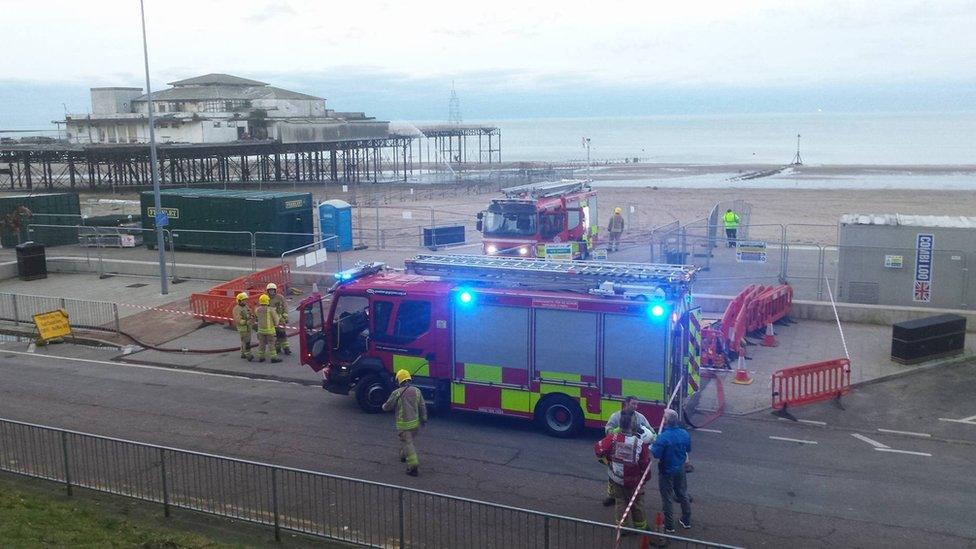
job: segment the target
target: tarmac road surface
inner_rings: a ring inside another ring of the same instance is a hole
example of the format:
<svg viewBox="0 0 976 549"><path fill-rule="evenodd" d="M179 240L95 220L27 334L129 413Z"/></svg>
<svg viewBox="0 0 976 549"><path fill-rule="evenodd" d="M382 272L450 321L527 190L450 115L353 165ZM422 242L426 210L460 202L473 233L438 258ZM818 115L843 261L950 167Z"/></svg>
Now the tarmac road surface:
<svg viewBox="0 0 976 549"><path fill-rule="evenodd" d="M0 417L128 439L351 476L607 522L611 512L599 505L605 490L605 472L592 456L594 432L570 441L541 435L531 425L506 419L458 414L434 418L420 436L421 477L406 477L397 458L392 416L361 414L353 398L327 394L318 387L109 362L109 351L61 345L30 355L22 342L0 342ZM940 547L976 547L976 399L976 364L929 372L857 389L843 411L827 403L800 410L801 423L787 422L763 413L743 418L724 418L693 434L695 472L689 476L689 490L694 497L694 529L682 532L694 538L751 546ZM645 500L651 513L661 507L653 487Z"/></svg>

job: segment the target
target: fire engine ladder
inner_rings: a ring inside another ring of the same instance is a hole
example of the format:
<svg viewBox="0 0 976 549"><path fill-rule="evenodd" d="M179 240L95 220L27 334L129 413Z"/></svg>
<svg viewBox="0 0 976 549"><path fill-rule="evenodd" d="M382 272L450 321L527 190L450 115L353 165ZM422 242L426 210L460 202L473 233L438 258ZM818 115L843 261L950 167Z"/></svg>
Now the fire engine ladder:
<svg viewBox="0 0 976 549"><path fill-rule="evenodd" d="M502 189L501 192L508 198L520 198L524 197L535 198L541 198L555 196L580 191L587 190L589 181L583 180L577 180L567 179L558 181L534 183Z"/></svg>
<svg viewBox="0 0 976 549"><path fill-rule="evenodd" d="M674 290L688 287L693 282L698 268L690 265L680 265L558 260L471 255L432 255L422 254L404 261L408 271L422 275L524 284L540 283L548 285L558 284L562 288L580 287L595 288L606 282L625 284L651 283Z"/></svg>

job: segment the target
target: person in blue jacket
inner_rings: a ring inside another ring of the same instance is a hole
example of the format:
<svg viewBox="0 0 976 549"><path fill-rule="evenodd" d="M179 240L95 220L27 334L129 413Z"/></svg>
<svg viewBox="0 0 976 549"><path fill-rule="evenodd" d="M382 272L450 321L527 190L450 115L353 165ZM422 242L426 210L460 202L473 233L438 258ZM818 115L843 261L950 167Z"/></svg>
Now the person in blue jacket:
<svg viewBox="0 0 976 549"><path fill-rule="evenodd" d="M674 533L672 506L672 499L678 501L681 507L681 515L679 522L684 529L691 529L691 508L687 493L687 484L685 466L691 447L691 441L688 432L680 425L678 413L674 410L667 409L664 416L664 427L652 445L651 450L653 456L659 460L659 488L661 496L666 533Z"/></svg>

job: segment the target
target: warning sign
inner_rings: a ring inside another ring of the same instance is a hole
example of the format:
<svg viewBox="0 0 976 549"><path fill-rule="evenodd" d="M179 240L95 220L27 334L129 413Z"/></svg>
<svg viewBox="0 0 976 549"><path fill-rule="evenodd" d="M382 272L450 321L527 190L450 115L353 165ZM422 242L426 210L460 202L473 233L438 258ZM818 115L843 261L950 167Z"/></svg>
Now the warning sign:
<svg viewBox="0 0 976 549"><path fill-rule="evenodd" d="M736 258L738 262L756 262L767 263L767 243L763 241L739 241L736 250Z"/></svg>
<svg viewBox="0 0 976 549"><path fill-rule="evenodd" d="M71 335L71 329L69 321L69 316L66 310L59 309L54 311L33 315L34 322L37 328L40 338L46 341Z"/></svg>

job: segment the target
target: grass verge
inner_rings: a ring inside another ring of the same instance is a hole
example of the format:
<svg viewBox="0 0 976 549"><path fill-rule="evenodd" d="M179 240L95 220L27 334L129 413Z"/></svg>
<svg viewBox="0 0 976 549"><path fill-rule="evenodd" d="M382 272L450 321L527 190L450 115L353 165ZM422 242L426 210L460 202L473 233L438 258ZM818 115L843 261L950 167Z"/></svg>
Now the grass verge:
<svg viewBox="0 0 976 549"><path fill-rule="evenodd" d="M161 506L114 496L82 491L69 499L56 484L0 473L0 547L35 547L39 546L177 548L221 548L266 546L275 544L271 530L258 526L190 512L175 512L171 518L164 519ZM286 547L319 547L337 548L349 546L285 534L282 545Z"/></svg>

